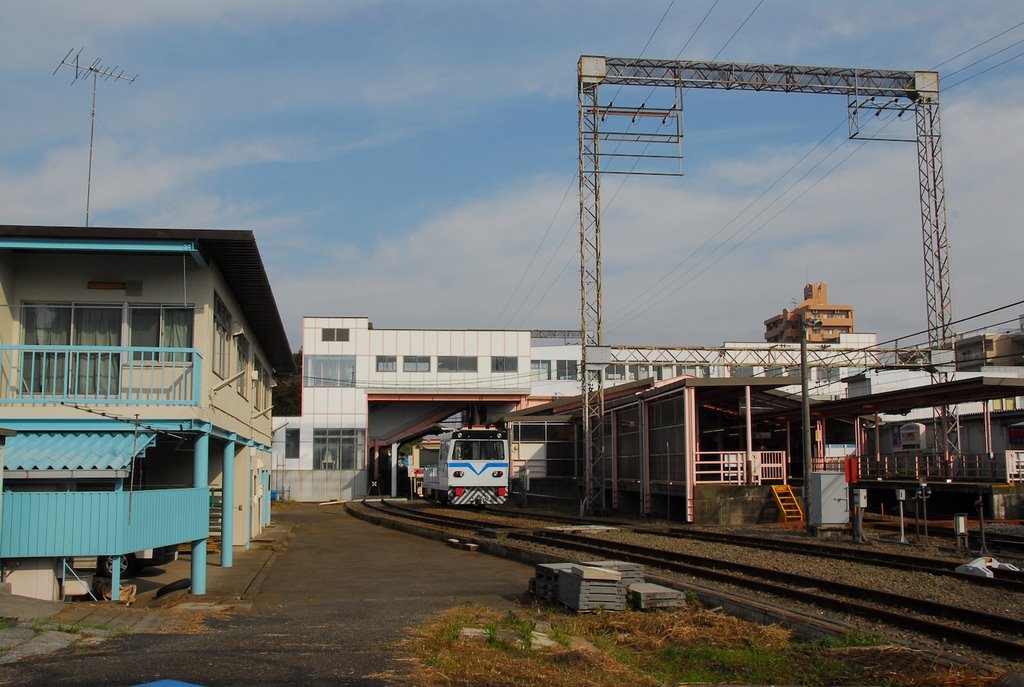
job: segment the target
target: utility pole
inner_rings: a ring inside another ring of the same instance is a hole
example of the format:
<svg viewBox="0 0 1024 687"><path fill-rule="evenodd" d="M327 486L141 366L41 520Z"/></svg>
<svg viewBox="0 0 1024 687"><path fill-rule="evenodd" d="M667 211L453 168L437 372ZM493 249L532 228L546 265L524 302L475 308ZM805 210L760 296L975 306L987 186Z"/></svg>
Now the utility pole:
<svg viewBox="0 0 1024 687"><path fill-rule="evenodd" d="M92 100L89 149L85 226L89 227L89 220L91 197L91 184L96 106L97 79L101 76L104 80L125 81L130 84L137 78L138 74L130 77L126 76L124 70L119 70L119 67L107 67L102 64L100 57L88 66L80 66L80 56L84 47L80 49L71 60L72 48L53 71L54 76L63 67L70 67L75 69L75 75L71 83L87 79L91 74L92 80Z"/></svg>

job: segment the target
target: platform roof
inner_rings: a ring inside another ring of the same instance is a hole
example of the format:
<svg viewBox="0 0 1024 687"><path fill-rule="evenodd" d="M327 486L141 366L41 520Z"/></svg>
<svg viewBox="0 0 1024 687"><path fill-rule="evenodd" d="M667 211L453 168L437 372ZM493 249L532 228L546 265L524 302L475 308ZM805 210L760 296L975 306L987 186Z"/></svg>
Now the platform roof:
<svg viewBox="0 0 1024 687"><path fill-rule="evenodd" d="M1024 395L1024 378L982 376L936 384L931 384L824 402L811 402L811 415L816 418L848 418L876 414L902 414L916 409L937 407L961 403L983 401ZM794 410L772 413L773 417L780 420L800 420L800 407Z"/></svg>
<svg viewBox="0 0 1024 687"><path fill-rule="evenodd" d="M753 397L763 399L783 408L800 408L799 398L778 391L779 387L797 385L801 382L798 377L743 377L721 378L680 377L676 379L659 382L651 378L605 388L605 408L610 408L631 402L638 397L644 400L681 393L686 388L696 388L702 403L713 402L717 399L734 398L749 387ZM554 420L567 421L580 416L581 396L568 396L556 399L548 403L528 408L505 415L507 421Z"/></svg>

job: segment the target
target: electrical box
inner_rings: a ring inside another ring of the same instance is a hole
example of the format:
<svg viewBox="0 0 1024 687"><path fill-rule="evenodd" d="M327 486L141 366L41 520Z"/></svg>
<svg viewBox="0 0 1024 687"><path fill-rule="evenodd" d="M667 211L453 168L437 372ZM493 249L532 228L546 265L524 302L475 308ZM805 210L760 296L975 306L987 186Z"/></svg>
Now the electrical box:
<svg viewBox="0 0 1024 687"><path fill-rule="evenodd" d="M852 506L858 508L864 509L868 507L867 490L865 489L852 489L852 500L853 498Z"/></svg>
<svg viewBox="0 0 1024 687"><path fill-rule="evenodd" d="M906 501L906 489L896 489L895 492L897 501Z"/></svg>
<svg viewBox="0 0 1024 687"><path fill-rule="evenodd" d="M967 534L967 514L963 513L954 514L953 521L955 535L964 536Z"/></svg>
<svg viewBox="0 0 1024 687"><path fill-rule="evenodd" d="M847 484L844 472L837 471L811 472L810 491L810 503L808 509L810 518L809 522L813 526L845 525L849 523L849 506L847 492Z"/></svg>

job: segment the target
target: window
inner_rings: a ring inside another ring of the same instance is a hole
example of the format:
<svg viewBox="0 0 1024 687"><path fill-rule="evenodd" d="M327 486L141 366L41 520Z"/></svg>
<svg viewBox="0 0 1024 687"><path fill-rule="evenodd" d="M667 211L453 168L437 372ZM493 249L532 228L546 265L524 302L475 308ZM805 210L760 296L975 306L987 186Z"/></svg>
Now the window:
<svg viewBox="0 0 1024 687"><path fill-rule="evenodd" d="M364 429L317 429L313 430L313 470L343 470L361 469L363 465L364 447Z"/></svg>
<svg viewBox="0 0 1024 687"><path fill-rule="evenodd" d="M428 372L431 370L430 357L428 356L403 356L403 372Z"/></svg>
<svg viewBox="0 0 1024 687"><path fill-rule="evenodd" d="M514 357L494 356L491 359L491 371L494 373L515 373L518 369L518 358Z"/></svg>
<svg viewBox="0 0 1024 687"><path fill-rule="evenodd" d="M437 368L438 372L477 372L477 358L469 356L438 356L438 364Z"/></svg>
<svg viewBox="0 0 1024 687"><path fill-rule="evenodd" d="M66 350L28 352L22 362L24 386L34 393L90 397L108 397L120 394L120 351L103 350L99 347L118 347L122 342L123 304L38 304L24 306L24 344L31 345L75 346L85 350L70 352Z"/></svg>
<svg viewBox="0 0 1024 687"><path fill-rule="evenodd" d="M551 379L551 361L547 360L531 360L531 381L547 381Z"/></svg>
<svg viewBox="0 0 1024 687"><path fill-rule="evenodd" d="M159 306L129 307L129 343L132 347L153 348L157 347L170 348L190 348L193 344L193 309L189 307L165 307ZM133 359L154 361L158 359L157 352L143 351L134 351ZM184 362L184 354L160 353L159 360L166 362Z"/></svg>
<svg viewBox="0 0 1024 687"><path fill-rule="evenodd" d="M349 341L349 329L345 328L325 328L321 330L322 337L322 341L327 342L345 342Z"/></svg>
<svg viewBox="0 0 1024 687"><path fill-rule="evenodd" d="M397 372L397 356L376 356L376 372Z"/></svg>
<svg viewBox="0 0 1024 687"><path fill-rule="evenodd" d="M258 358L254 360L253 367L257 381L256 390L256 407L253 412L259 413L272 405L271 376L267 367Z"/></svg>
<svg viewBox="0 0 1024 687"><path fill-rule="evenodd" d="M309 355L303 357L303 387L351 387L356 385L356 374L355 370L356 356Z"/></svg>
<svg viewBox="0 0 1024 687"><path fill-rule="evenodd" d="M236 361L235 374L242 373L235 382L237 393L247 400L250 383L248 372L248 367L250 352L250 347L248 339L244 336L240 336L234 337L236 342Z"/></svg>
<svg viewBox="0 0 1024 687"><path fill-rule="evenodd" d="M285 428L285 453L284 455L286 459L299 459L300 443L300 429Z"/></svg>
<svg viewBox="0 0 1024 687"><path fill-rule="evenodd" d="M628 366L629 376L630 380L641 380L650 377L650 367L647 365L641 365L636 364Z"/></svg>
<svg viewBox="0 0 1024 687"><path fill-rule="evenodd" d="M229 377L230 344L232 332L232 319L231 314L219 296L214 294L214 339L213 362L213 371L222 378Z"/></svg>
<svg viewBox="0 0 1024 687"><path fill-rule="evenodd" d="M556 363L556 378L559 380L577 380L578 376L578 361L574 360L558 360Z"/></svg>
<svg viewBox="0 0 1024 687"><path fill-rule="evenodd" d="M616 381L625 379L625 364L611 364L605 367L605 380Z"/></svg>

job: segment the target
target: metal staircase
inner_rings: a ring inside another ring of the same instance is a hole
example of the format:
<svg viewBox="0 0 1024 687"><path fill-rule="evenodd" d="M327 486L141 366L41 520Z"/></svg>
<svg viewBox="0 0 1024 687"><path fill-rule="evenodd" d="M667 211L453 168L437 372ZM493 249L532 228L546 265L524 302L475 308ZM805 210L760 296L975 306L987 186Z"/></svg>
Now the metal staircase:
<svg viewBox="0 0 1024 687"><path fill-rule="evenodd" d="M789 485L772 485L772 492L784 522L802 522L804 518L804 514L800 504Z"/></svg>

